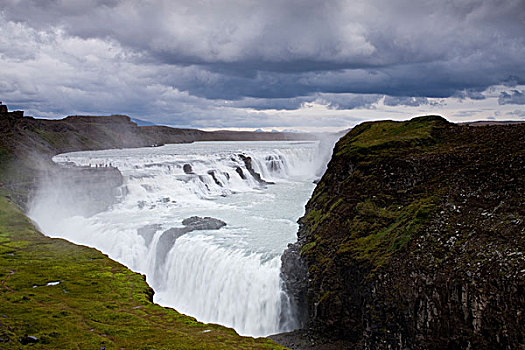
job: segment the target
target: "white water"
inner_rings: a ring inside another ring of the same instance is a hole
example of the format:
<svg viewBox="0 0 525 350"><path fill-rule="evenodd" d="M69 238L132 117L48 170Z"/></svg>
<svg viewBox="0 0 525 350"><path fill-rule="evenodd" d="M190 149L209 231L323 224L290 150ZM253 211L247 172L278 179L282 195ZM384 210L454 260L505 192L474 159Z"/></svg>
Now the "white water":
<svg viewBox="0 0 525 350"><path fill-rule="evenodd" d="M71 153L55 156L55 162L71 162L81 166L115 166L124 174L127 193L120 202L107 211L88 217L66 215L68 208L58 208L51 198L36 196L29 214L47 235L94 247L134 270L146 274L148 283L155 289L155 302L172 307L201 321L217 323L232 327L243 335L262 336L291 330L296 326L281 289L280 272L280 257L287 244L296 240L297 220L304 212L304 207L314 187L312 181L325 166L325 159L319 159L318 142L202 142L191 144L168 145L163 147ZM218 230L193 231L178 238L172 247L159 247L157 243L163 232L171 227L182 227L181 220L194 215L214 217L225 221L228 225ZM265 180L276 184L261 185L249 172L239 154L251 157L254 170ZM150 242L138 233L138 229L149 224L160 224ZM182 170L185 164L191 165L194 174L187 174ZM158 250L167 250L164 260ZM242 169L245 179L236 171L238 167Z"/></svg>

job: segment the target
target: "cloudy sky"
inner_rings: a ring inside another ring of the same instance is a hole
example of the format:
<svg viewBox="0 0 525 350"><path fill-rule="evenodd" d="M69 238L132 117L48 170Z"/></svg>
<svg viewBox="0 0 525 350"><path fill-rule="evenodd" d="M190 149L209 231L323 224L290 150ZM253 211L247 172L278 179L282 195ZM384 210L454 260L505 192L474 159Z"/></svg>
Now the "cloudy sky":
<svg viewBox="0 0 525 350"><path fill-rule="evenodd" d="M207 128L260 128L267 129L336 130L352 126L364 120L387 119L404 119L423 114L440 114L453 121L482 120L525 120L525 0L264 0L0 0L0 99L12 109L21 109L36 117L58 118L72 114L122 114L171 126Z"/></svg>

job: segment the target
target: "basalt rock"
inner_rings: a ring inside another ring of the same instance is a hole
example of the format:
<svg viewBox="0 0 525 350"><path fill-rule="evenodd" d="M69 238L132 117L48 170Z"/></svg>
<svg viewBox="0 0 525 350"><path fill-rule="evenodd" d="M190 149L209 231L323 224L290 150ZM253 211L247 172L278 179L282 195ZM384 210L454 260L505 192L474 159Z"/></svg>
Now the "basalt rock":
<svg viewBox="0 0 525 350"><path fill-rule="evenodd" d="M300 243L289 244L281 257L282 267L281 278L283 282L283 288L286 293L282 296L283 312L291 309L292 317L288 317L288 315L281 315L282 322L286 322L288 319L292 319L296 322L295 326L300 328L304 326L308 320L308 316L306 311L308 306L307 304L306 293L308 285L307 276L307 268L305 263L300 256ZM286 327L280 327L283 329Z"/></svg>
<svg viewBox="0 0 525 350"><path fill-rule="evenodd" d="M182 220L182 224L191 230L217 230L227 225L224 221L214 218L210 217L203 217L193 216Z"/></svg>
<svg viewBox="0 0 525 350"><path fill-rule="evenodd" d="M172 248L178 238L187 233L193 230L188 227L175 227L167 230L163 232L159 238L157 245L156 252L156 258L159 263L162 264L165 262L166 257L168 253Z"/></svg>
<svg viewBox="0 0 525 350"><path fill-rule="evenodd" d="M162 233L157 244L157 251L156 255L158 263L161 265L165 262L166 257L178 238L187 233L197 230L216 230L227 225L226 223L218 219L207 217L192 216L183 220L182 223L185 227L174 227L167 230ZM149 225L142 228L142 233L149 233L154 230L153 234L157 231L160 226L153 225Z"/></svg>
<svg viewBox="0 0 525 350"><path fill-rule="evenodd" d="M283 256L282 272L286 287L307 316L304 329L313 340L318 334L344 341L346 348L370 349L515 349L524 347L525 273L525 124L477 126L454 125L439 117L420 117L407 122L377 122L360 124L338 142L326 172L318 184L299 223L298 243L291 246Z"/></svg>
<svg viewBox="0 0 525 350"><path fill-rule="evenodd" d="M217 177L216 172L215 170L212 170L208 171L208 173L212 178L217 185L221 187L223 187L223 185L219 180Z"/></svg>
<svg viewBox="0 0 525 350"><path fill-rule="evenodd" d="M242 169L243 168L237 167L236 167L235 171L238 173L241 178L241 179L245 180L246 178L246 177Z"/></svg>
<svg viewBox="0 0 525 350"><path fill-rule="evenodd" d="M247 170L255 180L261 184L273 184L273 182L269 182L262 179L261 175L254 170L252 162L253 162L252 158L248 156L242 155L244 154L239 154L240 159L243 161Z"/></svg>

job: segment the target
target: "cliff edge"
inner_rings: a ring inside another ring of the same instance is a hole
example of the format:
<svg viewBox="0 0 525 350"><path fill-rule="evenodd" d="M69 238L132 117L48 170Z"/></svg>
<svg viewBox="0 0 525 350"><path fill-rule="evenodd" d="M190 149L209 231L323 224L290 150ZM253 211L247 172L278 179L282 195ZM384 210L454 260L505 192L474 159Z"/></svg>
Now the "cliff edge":
<svg viewBox="0 0 525 350"><path fill-rule="evenodd" d="M327 170L317 186L299 223L298 241L284 253L282 271L286 286L295 301L306 332L312 341L312 348L321 347L326 339L342 341L346 348L395 349L443 349L520 348L524 346L525 270L525 124L479 126L455 125L438 116L426 116L403 122L391 121L364 123L351 130L337 144Z"/></svg>

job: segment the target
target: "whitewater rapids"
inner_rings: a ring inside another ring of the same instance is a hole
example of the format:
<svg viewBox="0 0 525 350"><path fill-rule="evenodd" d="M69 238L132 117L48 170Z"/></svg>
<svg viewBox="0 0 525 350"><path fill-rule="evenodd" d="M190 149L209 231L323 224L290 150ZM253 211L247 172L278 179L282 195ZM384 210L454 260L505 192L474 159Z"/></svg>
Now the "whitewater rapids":
<svg viewBox="0 0 525 350"><path fill-rule="evenodd" d="M314 188L313 180L325 169L326 157L320 151L318 142L199 142L191 144L168 145L160 147L67 153L53 157L56 163L81 166L118 168L124 177L120 201L108 210L88 217L68 215L68 208L63 208L48 194L53 191L39 191L32 203L29 214L45 234L96 248L135 271L146 274L148 282L155 291L154 301L195 317L200 321L217 323L233 328L241 335L262 336L293 330L297 325L281 287L280 272L280 256L288 244L296 240L297 220L304 212L304 207ZM219 230L192 231L177 238L171 247L159 239L167 229L183 227L182 220L195 215L214 217L228 224ZM149 236L144 234L145 226L150 232Z"/></svg>

